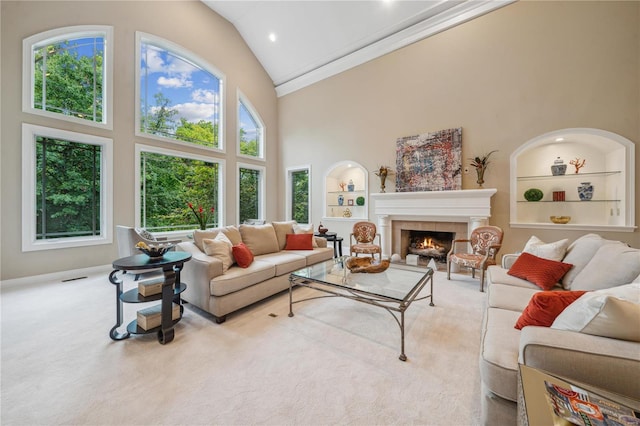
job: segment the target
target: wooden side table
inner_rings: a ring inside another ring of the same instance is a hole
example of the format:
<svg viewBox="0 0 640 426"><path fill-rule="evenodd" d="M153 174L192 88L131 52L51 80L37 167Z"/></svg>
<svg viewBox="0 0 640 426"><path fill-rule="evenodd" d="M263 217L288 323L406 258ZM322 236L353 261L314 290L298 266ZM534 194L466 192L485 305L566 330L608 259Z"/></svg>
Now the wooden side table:
<svg viewBox="0 0 640 426"><path fill-rule="evenodd" d="M170 251L160 258L151 258L145 254L141 254L117 259L112 265L114 269L109 276L109 281L116 286L116 323L109 333L112 340L122 340L128 338L132 334L144 334L157 332L159 343L164 344L171 342L174 337L174 325L180 321L184 308L181 303L180 295L186 288L186 284L180 282L180 272L185 262L191 260L191 254L184 252L178 252ZM118 332L117 329L122 325L123 315L123 303L138 303L156 301L161 299L161 326L146 330L139 327L136 319L129 323L125 332ZM137 287L123 293L122 288L123 281L116 274L121 271L135 271L144 269L162 269L164 276L161 293L145 297L139 294ZM180 318L172 320L172 306L174 302L180 305Z"/></svg>

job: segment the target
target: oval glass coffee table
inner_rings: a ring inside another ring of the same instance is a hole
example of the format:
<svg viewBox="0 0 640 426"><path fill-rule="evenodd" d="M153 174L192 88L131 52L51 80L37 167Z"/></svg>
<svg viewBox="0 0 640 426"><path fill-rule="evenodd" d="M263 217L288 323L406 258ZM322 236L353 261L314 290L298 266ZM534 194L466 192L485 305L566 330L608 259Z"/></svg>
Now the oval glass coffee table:
<svg viewBox="0 0 640 426"><path fill-rule="evenodd" d="M430 298L430 306L434 306L433 299L433 272L432 268L420 269L391 264L387 270L379 273L352 273L344 266L347 256L343 256L337 259L331 260L301 269L292 273L289 279L289 317L293 317L293 304L320 297L310 297L293 301L293 287L300 286L311 288L336 297L341 297L383 308L391 313L400 328L401 340L401 352L399 357L400 361L406 361L405 346L405 328L404 313L414 301ZM431 292L427 295L418 297L428 282Z"/></svg>

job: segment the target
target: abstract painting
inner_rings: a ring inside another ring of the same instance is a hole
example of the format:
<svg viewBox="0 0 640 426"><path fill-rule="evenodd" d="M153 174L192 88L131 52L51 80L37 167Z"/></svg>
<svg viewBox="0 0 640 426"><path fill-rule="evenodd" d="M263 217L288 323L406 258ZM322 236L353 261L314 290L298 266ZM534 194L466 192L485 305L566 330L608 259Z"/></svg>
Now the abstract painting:
<svg viewBox="0 0 640 426"><path fill-rule="evenodd" d="M462 169L461 159L462 143L462 128L454 128L413 136L398 138L396 148L397 159L396 164L396 192L430 191L459 190L463 187L461 175Z"/></svg>

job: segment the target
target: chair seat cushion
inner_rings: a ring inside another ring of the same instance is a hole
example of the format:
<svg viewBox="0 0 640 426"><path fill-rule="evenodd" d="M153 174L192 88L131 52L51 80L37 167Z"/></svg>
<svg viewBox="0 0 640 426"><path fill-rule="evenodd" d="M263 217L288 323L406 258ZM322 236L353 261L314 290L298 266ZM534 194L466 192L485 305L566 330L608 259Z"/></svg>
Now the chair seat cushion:
<svg viewBox="0 0 640 426"><path fill-rule="evenodd" d="M351 251L359 253L368 254L381 253L381 247L377 245L363 243L365 244L355 244L351 246Z"/></svg>
<svg viewBox="0 0 640 426"><path fill-rule="evenodd" d="M465 253L457 253L450 256L450 260L455 263L463 267L478 268L480 267L485 256L484 255ZM486 264L486 266L492 265L496 264L494 259L488 258Z"/></svg>

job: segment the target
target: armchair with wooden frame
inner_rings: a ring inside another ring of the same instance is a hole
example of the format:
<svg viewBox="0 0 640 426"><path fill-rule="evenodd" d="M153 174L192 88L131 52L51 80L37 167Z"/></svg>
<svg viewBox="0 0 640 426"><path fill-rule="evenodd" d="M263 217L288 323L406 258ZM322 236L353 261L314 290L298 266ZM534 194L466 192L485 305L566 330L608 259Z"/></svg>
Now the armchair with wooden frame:
<svg viewBox="0 0 640 426"><path fill-rule="evenodd" d="M462 267L471 268L473 278L475 278L475 273L476 269L481 270L480 283L480 291L484 292L484 286L486 270L488 266L496 264L496 256L501 247L503 236L503 230L496 226L481 226L476 228L472 231L469 239L457 239L452 242L452 247L450 251L447 255L447 279L450 280L451 268L451 264L454 263ZM457 252L457 243L469 243L471 249L471 253L465 252Z"/></svg>
<svg viewBox="0 0 640 426"><path fill-rule="evenodd" d="M370 254L374 259L377 252L380 262L382 258L381 238L374 223L366 221L361 221L354 224L352 232L350 235L349 243L350 247L350 255L352 256L360 254ZM378 245L375 244L375 240L376 236L378 240Z"/></svg>

